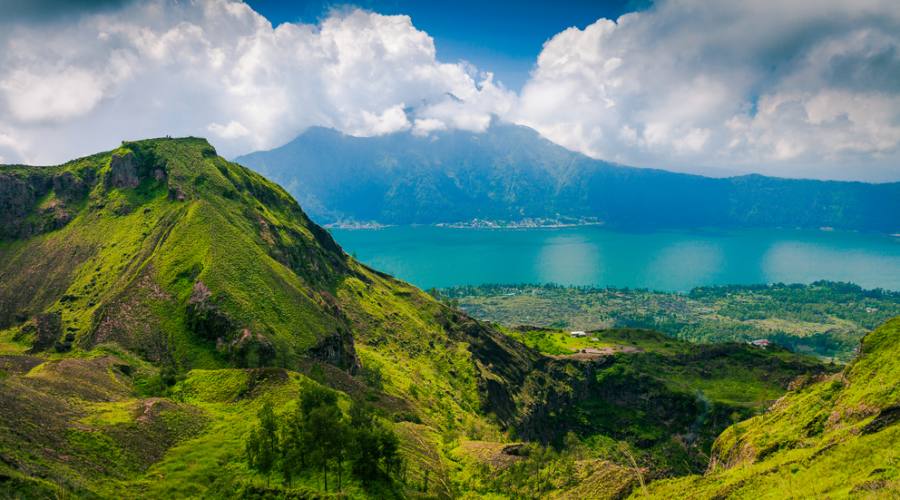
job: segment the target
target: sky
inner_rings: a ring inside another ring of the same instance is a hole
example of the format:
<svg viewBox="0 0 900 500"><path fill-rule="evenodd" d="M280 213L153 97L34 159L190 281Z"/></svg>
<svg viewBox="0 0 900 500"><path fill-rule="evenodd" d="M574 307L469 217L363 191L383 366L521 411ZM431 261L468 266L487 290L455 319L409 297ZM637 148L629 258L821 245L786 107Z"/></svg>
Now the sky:
<svg viewBox="0 0 900 500"><path fill-rule="evenodd" d="M282 145L312 126L328 126L359 137L405 132L424 137L454 128L482 133L496 120L532 127L552 142L590 156L627 165L704 173L759 173L778 176L883 182L900 180L900 5L894 0L700 0L525 2L361 0L353 4L327 1L292 2L221 0L0 0L0 163L50 164L115 147L119 141L166 135L206 136L227 157Z"/></svg>
<svg viewBox="0 0 900 500"><path fill-rule="evenodd" d="M563 2L528 0L514 3L477 0L457 0L451 4L444 2L397 0L360 0L351 5L383 14L409 16L417 28L426 32L433 38L439 60L451 62L465 60L478 67L488 69L508 88L518 91L526 82L544 43L560 31L573 26L583 28L602 18L615 19L625 13L643 9L649 6L649 0L574 0ZM345 8L346 3L322 0L291 2L268 0L250 0L249 5L276 25L285 22L315 23L326 17L332 10Z"/></svg>

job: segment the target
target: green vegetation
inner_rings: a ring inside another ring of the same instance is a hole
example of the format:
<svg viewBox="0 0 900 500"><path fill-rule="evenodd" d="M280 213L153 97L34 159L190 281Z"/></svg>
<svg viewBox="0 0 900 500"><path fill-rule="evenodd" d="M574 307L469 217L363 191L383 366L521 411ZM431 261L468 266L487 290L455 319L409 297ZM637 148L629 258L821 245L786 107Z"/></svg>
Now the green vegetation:
<svg viewBox="0 0 900 500"><path fill-rule="evenodd" d="M31 498L299 498L320 497L431 498L497 496L618 497L681 477L700 482L709 455L727 456L713 439L738 420L766 418L765 407L785 393L793 380L826 378L837 368L778 348L761 349L743 344L696 345L644 329L606 329L577 340L556 329L511 329L483 323L347 256L282 189L241 166L225 161L201 138L132 141L115 150L54 167L0 167L0 466L0 496ZM882 362L854 364L848 377L879 384L846 399L847 408L865 408L896 396L888 389L899 374ZM867 336L863 354L894 342ZM893 420L876 417L872 425L893 429ZM719 443L745 439L726 431Z"/></svg>
<svg viewBox="0 0 900 500"><path fill-rule="evenodd" d="M782 398L764 414L729 427L716 441L708 473L654 483L649 487L652 496L672 498L689 495L696 498L755 497L835 498L841 497L895 498L900 494L900 428L897 424L900 393L897 382L900 369L900 319L894 319L867 335L862 344L861 355L839 375L811 379Z"/></svg>
<svg viewBox="0 0 900 500"><path fill-rule="evenodd" d="M677 338L697 342L747 341L766 339L793 350L843 362L851 360L861 338L878 325L900 313L900 293L882 290L865 290L852 284L821 281L808 285L761 285L702 287L685 294L641 290L530 285L496 285L470 286L431 291L433 295L464 310L478 318L510 326L524 325L585 330L619 327L653 329Z"/></svg>
<svg viewBox="0 0 900 500"><path fill-rule="evenodd" d="M338 395L334 391L318 386L309 386L301 392L299 402L294 412L278 421L270 403L264 403L260 410L258 427L250 432L246 445L248 465L266 476L267 484L272 471L277 468L288 487L292 486L294 478L309 471L321 472L324 490L329 492L328 481L329 470L337 476L336 490L341 492L346 462L352 463L351 471L371 490L384 483L390 489L391 479L400 472L399 440L391 429L377 421L372 411L358 402L351 407L351 418L347 419L338 405Z"/></svg>

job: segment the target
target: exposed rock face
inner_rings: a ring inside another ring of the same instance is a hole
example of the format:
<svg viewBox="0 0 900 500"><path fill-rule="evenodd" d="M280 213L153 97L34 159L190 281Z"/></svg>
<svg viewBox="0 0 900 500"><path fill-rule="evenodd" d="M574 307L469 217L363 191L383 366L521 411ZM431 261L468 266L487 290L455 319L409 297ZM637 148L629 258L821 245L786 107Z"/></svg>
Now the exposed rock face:
<svg viewBox="0 0 900 500"><path fill-rule="evenodd" d="M27 178L12 175L0 174L0 239L19 238L25 238L37 232L34 222L26 219L36 203L37 198L45 194L48 188L44 179L35 176Z"/></svg>
<svg viewBox="0 0 900 500"><path fill-rule="evenodd" d="M137 162L133 153L129 152L123 155L113 155L110 161L110 168L105 180L105 186L108 188L112 187L119 188L133 188L138 186L140 181Z"/></svg>
<svg viewBox="0 0 900 500"><path fill-rule="evenodd" d="M168 199L171 201L185 201L186 197L184 193L180 187L174 186L170 186L168 192Z"/></svg>
<svg viewBox="0 0 900 500"><path fill-rule="evenodd" d="M216 298L202 281L197 281L193 288L187 307L187 320L189 328L195 333L208 340L215 340L219 350L229 354L237 366L251 368L271 366L275 360L277 353L274 345L265 335L252 331L248 328L241 328L218 306Z"/></svg>
<svg viewBox="0 0 900 500"><path fill-rule="evenodd" d="M345 370L352 374L356 374L362 366L355 350L352 336L349 332L339 331L324 338L314 347L309 352L310 356L317 359Z"/></svg>
<svg viewBox="0 0 900 500"><path fill-rule="evenodd" d="M28 175L0 174L0 239L8 239L25 238L64 227L71 220L72 216L67 206L84 198L88 193L94 180L94 170L85 168L81 177L71 172L61 172L51 177L50 172L38 172ZM37 206L40 199L52 192L53 196L41 206Z"/></svg>
<svg viewBox="0 0 900 500"><path fill-rule="evenodd" d="M91 348L100 343L114 342L125 348L137 353L150 360L159 363L170 362L173 357L173 350L168 337L161 324L160 318L153 313L154 308L174 310L177 306L176 301L154 279L154 270L152 266L148 266L140 277L114 299L100 307L94 314L96 328L82 339L82 347Z"/></svg>
<svg viewBox="0 0 900 500"><path fill-rule="evenodd" d="M216 305L215 300L207 286L201 280L194 285L187 307L187 325L195 333L209 340L216 340L220 338L228 338L232 334L237 331L237 327L227 315Z"/></svg>
<svg viewBox="0 0 900 500"><path fill-rule="evenodd" d="M52 313L45 313L37 315L34 320L36 335L32 347L31 352L37 352L45 350L51 347L60 339L62 332L62 322L60 313L56 312Z"/></svg>
<svg viewBox="0 0 900 500"><path fill-rule="evenodd" d="M52 178L52 187L58 198L64 200L69 201L81 198L87 194L94 180L95 172L91 169L86 169L83 174L84 178L79 177L71 172L63 172L57 175Z"/></svg>
<svg viewBox="0 0 900 500"><path fill-rule="evenodd" d="M252 368L270 366L276 358L276 349L266 336L253 332L246 328L241 331L239 336L231 343L230 348L232 357L236 364L241 367Z"/></svg>

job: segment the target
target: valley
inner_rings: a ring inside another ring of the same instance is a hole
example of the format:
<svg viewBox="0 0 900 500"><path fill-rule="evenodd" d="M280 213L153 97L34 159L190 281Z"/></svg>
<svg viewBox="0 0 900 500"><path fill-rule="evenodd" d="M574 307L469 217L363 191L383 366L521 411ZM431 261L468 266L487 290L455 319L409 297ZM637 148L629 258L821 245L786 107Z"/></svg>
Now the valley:
<svg viewBox="0 0 900 500"><path fill-rule="evenodd" d="M601 0L554 2L367 0L0 0L0 500L899 500L900 490L900 6L897 0Z"/></svg>
<svg viewBox="0 0 900 500"><path fill-rule="evenodd" d="M741 342L692 343L645 328L604 327L575 342L559 328L505 326L473 318L444 296L439 300L348 255L284 190L250 170L222 159L205 139L164 139L124 142L119 148L53 167L0 166L0 493L8 497L262 498L353 497L400 498L508 497L609 498L646 494L668 496L689 486L711 498L741 482L746 470L782 471L796 455L804 457L804 470L830 471L844 453L857 453L874 439L893 440L897 398L893 365L898 331L892 319L862 338L862 355L844 367L774 346L764 349ZM896 470L874 467L873 460L896 460L892 446L841 469L844 480L816 493L865 488L888 496L897 491ZM819 400L798 442L792 420L782 423L779 408L809 396ZM872 296L887 315L895 296ZM756 430L770 421L785 432L773 435ZM307 436L330 436L326 449ZM822 285L833 293L842 293L839 285ZM850 286L845 293L868 294Z"/></svg>
<svg viewBox="0 0 900 500"><path fill-rule="evenodd" d="M900 293L882 290L865 290L852 284L829 282L817 282L809 285L716 286L696 288L687 293L670 293L631 289L526 285L484 285L431 290L435 296L454 307L458 307L477 318L513 327L523 325L585 331L624 327L653 329L673 337L695 342L747 342L764 338L792 350L842 362L851 361L862 337L882 323L900 314Z"/></svg>

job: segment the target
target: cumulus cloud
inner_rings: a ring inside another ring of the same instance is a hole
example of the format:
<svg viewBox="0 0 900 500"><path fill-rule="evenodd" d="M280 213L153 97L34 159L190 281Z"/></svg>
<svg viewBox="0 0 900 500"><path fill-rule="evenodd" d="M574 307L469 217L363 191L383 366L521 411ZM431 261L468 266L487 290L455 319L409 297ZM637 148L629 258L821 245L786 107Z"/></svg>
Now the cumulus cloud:
<svg viewBox="0 0 900 500"><path fill-rule="evenodd" d="M584 29L568 28L548 41L510 119L535 128L553 141L596 157L625 163L691 170L699 166L714 166L779 175L842 178L900 179L900 11L893 0L794 0L728 1L666 0L645 11L627 14L616 21L602 19Z"/></svg>
<svg viewBox="0 0 900 500"><path fill-rule="evenodd" d="M155 0L82 13L71 23L21 22L0 33L0 152L7 161L50 163L113 146L120 140L163 135L208 135L223 154L232 155L280 145L312 125L328 126L359 136L376 135L411 129L418 120L418 132L453 127L482 131L490 122L490 115L507 113L516 96L465 63L438 62L431 36L415 28L408 16L387 16L356 9L335 11L317 25L286 23L275 27L244 3L230 0L201 0L194 2Z"/></svg>
<svg viewBox="0 0 900 500"><path fill-rule="evenodd" d="M119 140L166 135L206 135L225 156L278 146L312 125L327 126L361 137L406 131L421 136L456 128L482 132L495 117L533 127L554 142L591 156L627 164L694 171L712 167L785 176L900 180L900 13L895 0L716 0L659 0L647 10L561 32L545 43L527 83L518 95L494 80L489 68L438 61L433 40L406 16L386 16L358 9L336 10L317 24L287 23L275 27L239 0L66 1L66 16L40 17L41 9L9 10L1 0L0 7L16 15L0 23L0 156L6 162L51 163L115 146Z"/></svg>

